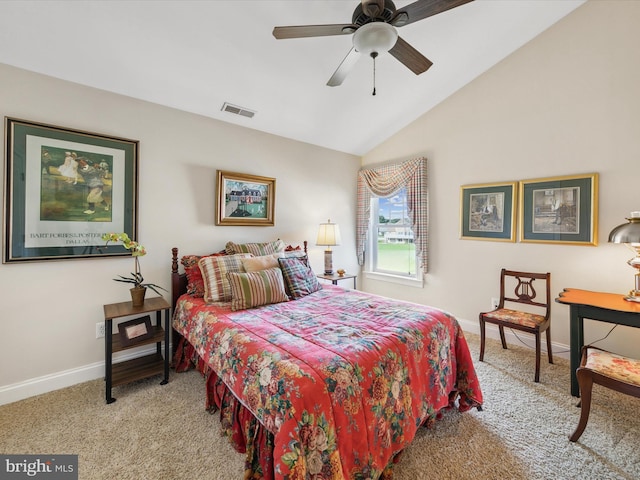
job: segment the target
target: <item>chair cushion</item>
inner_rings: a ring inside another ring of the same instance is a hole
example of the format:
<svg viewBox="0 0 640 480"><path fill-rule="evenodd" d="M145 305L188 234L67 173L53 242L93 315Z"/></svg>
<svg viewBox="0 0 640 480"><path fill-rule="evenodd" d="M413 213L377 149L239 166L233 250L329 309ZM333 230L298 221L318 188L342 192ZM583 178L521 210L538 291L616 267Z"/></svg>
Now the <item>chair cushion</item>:
<svg viewBox="0 0 640 480"><path fill-rule="evenodd" d="M483 318L486 320L494 319L499 321L506 322L531 328L535 328L545 322L545 316L526 312L509 309L499 309L494 311L483 314Z"/></svg>
<svg viewBox="0 0 640 480"><path fill-rule="evenodd" d="M640 386L640 360L633 359L598 349L594 348L587 348L587 358L585 367L601 374L629 384Z"/></svg>

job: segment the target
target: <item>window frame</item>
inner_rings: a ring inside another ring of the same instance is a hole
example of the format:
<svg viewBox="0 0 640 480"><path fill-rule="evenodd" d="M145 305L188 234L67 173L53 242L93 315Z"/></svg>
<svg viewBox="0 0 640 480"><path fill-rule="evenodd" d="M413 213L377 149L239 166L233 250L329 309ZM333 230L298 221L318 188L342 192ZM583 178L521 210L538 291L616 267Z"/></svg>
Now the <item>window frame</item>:
<svg viewBox="0 0 640 480"><path fill-rule="evenodd" d="M385 164L371 168L361 168L358 173L357 182L356 239L356 251L358 262L366 273L369 263L367 263L369 257L367 253L371 248L370 241L371 199L372 195L384 197L391 195L402 187L406 187L415 245L419 251L420 283L428 271L428 229L429 205L427 183L427 161L425 157L419 157L414 159L398 163Z"/></svg>
<svg viewBox="0 0 640 480"><path fill-rule="evenodd" d="M382 224L379 221L380 214L379 199L384 198L390 198L390 196L386 197L372 194L370 204L370 213L368 233L367 250L370 254L365 256L365 277L372 279L416 287L423 287L423 274L416 247L414 251L415 272L414 274L377 268L378 250L378 230ZM409 228L413 234L413 229L409 217L406 187L403 186L391 196L397 195L404 190L404 222L401 224L402 228Z"/></svg>

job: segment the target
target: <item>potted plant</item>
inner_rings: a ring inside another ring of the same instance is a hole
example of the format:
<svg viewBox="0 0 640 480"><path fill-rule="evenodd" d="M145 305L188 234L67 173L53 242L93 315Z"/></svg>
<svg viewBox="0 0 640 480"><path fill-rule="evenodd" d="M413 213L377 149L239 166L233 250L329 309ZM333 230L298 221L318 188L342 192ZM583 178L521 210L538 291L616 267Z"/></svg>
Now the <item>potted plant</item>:
<svg viewBox="0 0 640 480"><path fill-rule="evenodd" d="M166 291L164 288L152 283L145 283L140 268L139 257L146 255L145 247L139 243L130 239L127 233L108 233L102 235L102 239L108 244L110 242L121 242L126 249L130 250L134 260L134 271L127 277L119 275L114 281L132 284L134 286L130 289L133 306L142 306L147 288L149 288L159 295L161 295L158 289Z"/></svg>

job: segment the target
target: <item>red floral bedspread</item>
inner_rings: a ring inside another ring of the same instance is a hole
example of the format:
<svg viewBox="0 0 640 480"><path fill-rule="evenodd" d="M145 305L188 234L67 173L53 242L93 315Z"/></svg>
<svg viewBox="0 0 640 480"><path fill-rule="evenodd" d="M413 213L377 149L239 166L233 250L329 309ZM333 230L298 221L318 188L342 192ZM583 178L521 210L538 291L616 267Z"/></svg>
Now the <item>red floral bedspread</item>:
<svg viewBox="0 0 640 480"><path fill-rule="evenodd" d="M194 348L196 353L273 436L273 470L276 479L377 479L414 437L418 428L433 421L441 409L457 404L459 411L482 405L482 394L463 332L452 315L437 309L326 285L322 290L297 300L233 313L227 306L212 306L186 295L179 299L174 316L174 327Z"/></svg>

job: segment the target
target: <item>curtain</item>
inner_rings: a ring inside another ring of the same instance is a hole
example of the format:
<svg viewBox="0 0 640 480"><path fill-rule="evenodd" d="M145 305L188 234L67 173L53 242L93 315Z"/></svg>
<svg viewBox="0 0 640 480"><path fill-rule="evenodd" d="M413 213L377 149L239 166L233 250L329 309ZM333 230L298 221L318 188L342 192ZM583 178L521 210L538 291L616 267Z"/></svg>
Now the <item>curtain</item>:
<svg viewBox="0 0 640 480"><path fill-rule="evenodd" d="M427 273L428 217L427 172L427 158L418 158L396 164L388 164L373 168L363 168L358 173L357 192L356 235L358 264L364 266L364 258L370 219L370 208L372 196L389 197L402 188L406 187L408 208L412 227L418 260L423 273Z"/></svg>

